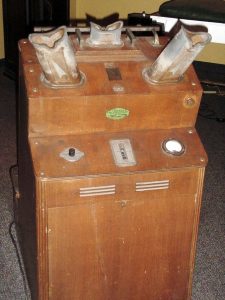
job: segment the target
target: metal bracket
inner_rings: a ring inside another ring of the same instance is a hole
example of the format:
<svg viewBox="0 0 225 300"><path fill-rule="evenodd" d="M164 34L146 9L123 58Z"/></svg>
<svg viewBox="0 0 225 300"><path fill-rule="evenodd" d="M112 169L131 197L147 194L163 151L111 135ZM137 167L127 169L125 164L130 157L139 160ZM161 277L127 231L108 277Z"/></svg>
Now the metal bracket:
<svg viewBox="0 0 225 300"><path fill-rule="evenodd" d="M131 45L133 45L135 40L136 40L136 38L130 28L126 28L126 32L129 39L130 39Z"/></svg>
<svg viewBox="0 0 225 300"><path fill-rule="evenodd" d="M84 40L82 36L81 31L79 28L76 28L75 30L79 44L81 47L83 46L84 42Z"/></svg>
<svg viewBox="0 0 225 300"><path fill-rule="evenodd" d="M83 152L78 149L73 147L69 147L65 149L60 153L60 157L61 157L67 161L71 162L75 162L79 160L84 156L84 152Z"/></svg>
<svg viewBox="0 0 225 300"><path fill-rule="evenodd" d="M153 29L151 30L153 34L154 37L153 38L150 42L153 47L161 47L162 46L159 41L159 37L157 31L156 32L155 28L151 28Z"/></svg>

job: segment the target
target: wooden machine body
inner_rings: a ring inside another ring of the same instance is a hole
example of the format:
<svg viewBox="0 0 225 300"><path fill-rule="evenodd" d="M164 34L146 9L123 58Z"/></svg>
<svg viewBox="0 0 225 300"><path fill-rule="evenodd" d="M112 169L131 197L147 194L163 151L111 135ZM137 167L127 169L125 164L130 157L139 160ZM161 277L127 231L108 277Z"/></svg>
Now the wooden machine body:
<svg viewBox="0 0 225 300"><path fill-rule="evenodd" d="M162 49L152 47L148 41L140 38L137 42L136 47L126 46L119 50L109 49L108 51L99 49L77 50L76 55L79 70L85 75L85 83L75 88L61 89L46 88L40 80L41 68L36 57L35 51L27 40L22 40L19 45L21 52L21 58L29 103L29 121L28 128L29 136L67 135L100 132L113 132L131 130L194 127L202 93L202 89L192 66L188 70L182 80L176 84L153 85L146 82L142 76L143 69L154 61ZM114 122L106 117L106 112L114 108L123 108L129 111L129 117ZM118 70L122 79L110 80L107 74L108 69Z"/></svg>
<svg viewBox="0 0 225 300"><path fill-rule="evenodd" d="M133 47L125 45L122 49L79 49L73 36L79 69L85 76L85 83L77 88L67 89L50 89L40 82L40 67L32 47L27 40L20 41L20 100L18 153L20 197L18 208L24 258L33 298L43 300L109 300L190 299L199 216L204 173L207 157L194 127L201 97L201 88L192 66L186 73L182 81L176 84L157 86L145 82L142 77L142 69L156 58L161 50L151 46L145 38L140 38ZM136 163L131 166L118 166L115 162L110 146L112 140L130 140ZM164 152L162 148L163 140L173 138L182 142L185 147L184 155L174 157ZM83 157L75 162L66 161L60 154L71 146L83 152ZM126 116L120 119L110 118L108 113L118 108L126 110ZM122 78L111 80L107 74L107 68L118 69Z"/></svg>

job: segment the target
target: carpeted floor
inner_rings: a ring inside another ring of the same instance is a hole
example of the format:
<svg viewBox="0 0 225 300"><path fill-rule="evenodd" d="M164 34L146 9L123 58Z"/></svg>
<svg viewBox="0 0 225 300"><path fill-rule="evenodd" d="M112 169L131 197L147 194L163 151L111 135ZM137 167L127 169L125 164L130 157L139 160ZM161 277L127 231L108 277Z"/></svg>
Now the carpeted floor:
<svg viewBox="0 0 225 300"><path fill-rule="evenodd" d="M0 80L0 143L1 147L0 156L0 300L25 300L24 287L15 249L9 234L9 226L13 219L13 197L11 184L9 174L9 168L16 163L16 112L15 82L2 75L2 69L1 67ZM15 233L14 227L13 232Z"/></svg>
<svg viewBox="0 0 225 300"><path fill-rule="evenodd" d="M220 300L225 299L225 122L216 122L215 118L222 120L225 116L225 92L215 88L219 94L210 93L205 95L203 99L200 112L203 115L198 117L197 124L197 128L201 138L209 157L209 163L206 172L200 223L196 262L194 275L192 300ZM25 295L24 282L18 262L16 251L9 234L9 226L13 219L12 201L13 197L9 174L9 168L16 163L16 102L15 83L3 75L0 67L0 143L1 147L0 152L0 300L23 300L28 299ZM16 240L14 226L11 232ZM211 86L205 88L211 91Z"/></svg>

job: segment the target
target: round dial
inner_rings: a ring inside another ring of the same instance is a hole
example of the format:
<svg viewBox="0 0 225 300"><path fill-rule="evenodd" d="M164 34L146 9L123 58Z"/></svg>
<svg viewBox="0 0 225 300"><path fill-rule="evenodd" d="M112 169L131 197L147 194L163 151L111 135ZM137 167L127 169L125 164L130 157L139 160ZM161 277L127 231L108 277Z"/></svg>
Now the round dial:
<svg viewBox="0 0 225 300"><path fill-rule="evenodd" d="M162 147L165 152L172 155L178 156L183 154L185 150L185 147L183 143L178 140L171 138L172 139L168 139L163 142Z"/></svg>

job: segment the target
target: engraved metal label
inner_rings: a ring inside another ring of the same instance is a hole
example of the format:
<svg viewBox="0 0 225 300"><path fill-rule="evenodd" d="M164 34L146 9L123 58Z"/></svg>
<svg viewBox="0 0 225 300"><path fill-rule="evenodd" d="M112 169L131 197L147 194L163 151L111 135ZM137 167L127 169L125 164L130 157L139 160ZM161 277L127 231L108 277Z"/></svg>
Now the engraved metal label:
<svg viewBox="0 0 225 300"><path fill-rule="evenodd" d="M112 150L113 157L116 165L120 167L132 166L136 165L136 161L132 148L131 144L129 139L121 139L119 140L110 140L111 152Z"/></svg>

